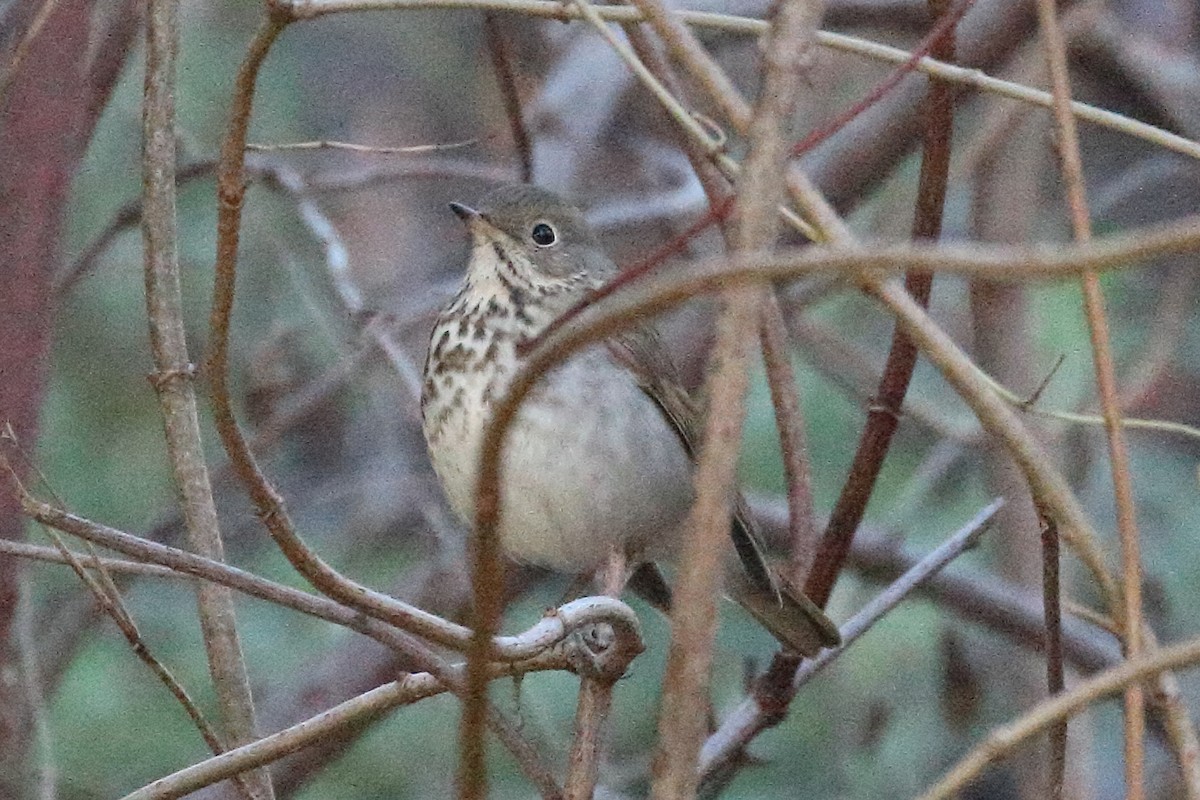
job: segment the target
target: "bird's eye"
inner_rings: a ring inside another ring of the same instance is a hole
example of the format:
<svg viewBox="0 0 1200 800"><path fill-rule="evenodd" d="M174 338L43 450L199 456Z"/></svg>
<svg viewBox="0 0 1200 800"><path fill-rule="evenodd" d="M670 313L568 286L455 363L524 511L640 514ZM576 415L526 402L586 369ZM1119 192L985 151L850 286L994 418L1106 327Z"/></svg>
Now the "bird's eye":
<svg viewBox="0 0 1200 800"><path fill-rule="evenodd" d="M555 229L549 224L545 222L539 222L533 226L531 233L531 237L536 244L542 247L546 247L554 244L557 240L557 235Z"/></svg>

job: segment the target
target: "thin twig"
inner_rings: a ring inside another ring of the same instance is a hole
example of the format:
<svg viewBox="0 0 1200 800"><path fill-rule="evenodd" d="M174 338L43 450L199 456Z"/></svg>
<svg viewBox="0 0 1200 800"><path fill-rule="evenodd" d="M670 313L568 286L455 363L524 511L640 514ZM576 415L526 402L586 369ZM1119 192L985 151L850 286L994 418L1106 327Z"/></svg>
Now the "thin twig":
<svg viewBox="0 0 1200 800"><path fill-rule="evenodd" d="M1063 665L1059 539L1057 527L1053 517L1040 514L1043 572L1043 603L1046 633L1047 692L1052 696L1063 693L1065 687ZM1049 764L1048 797L1052 800L1059 800L1062 796L1066 764L1067 742L1067 720L1052 726L1049 732Z"/></svg>
<svg viewBox="0 0 1200 800"><path fill-rule="evenodd" d="M486 44L500 90L514 145L520 165L520 178L522 182L531 182L533 178L533 148L522 109L521 94L511 53L511 45L502 28L500 20L494 13L484 13L484 30Z"/></svg>
<svg viewBox="0 0 1200 800"><path fill-rule="evenodd" d="M781 720L778 709L786 707L792 696L815 675L839 657L879 620L961 554L975 545L1003 504L1003 500L996 500L978 512L972 519L894 581L854 615L841 629L842 643L836 648L825 651L796 669L789 682L778 689L787 693L786 697L765 697L757 693L752 694L728 716L704 744L699 765L702 776L709 778L727 767L758 733Z"/></svg>
<svg viewBox="0 0 1200 800"><path fill-rule="evenodd" d="M36 747L38 800L54 800L57 796L59 772L54 753L54 741L42 672L38 661L30 575L29 570L23 570L19 573L15 613L12 620L12 632L19 658L21 687L30 713ZM0 540L4 544L22 544L6 540Z"/></svg>
<svg viewBox="0 0 1200 800"><path fill-rule="evenodd" d="M804 416L798 393L796 377L790 361L786 325L777 295L771 290L764 307L760 338L767 380L773 405L783 460L789 515L789 578L793 585L802 587L813 562L820 534L816 519Z"/></svg>
<svg viewBox="0 0 1200 800"><path fill-rule="evenodd" d="M328 140L318 140L288 143L246 143L245 147L246 151L267 152L314 150L339 150L365 154L389 155L390 154L413 155L444 151L462 148L477 144L479 139L469 139L457 142L402 146L377 146L348 142Z"/></svg>
<svg viewBox="0 0 1200 800"><path fill-rule="evenodd" d="M1087 317L1101 407L1105 425L1116 509L1117 526L1121 543L1122 577L1120 599L1110 605L1119 610L1123 626L1125 651L1129 658L1136 658L1142 651L1141 621L1142 616L1140 547L1128 452L1124 437L1104 298L1096 273L1088 271L1081 276L1085 312ZM1065 41L1059 25L1055 0L1037 0L1038 17L1051 78L1056 138L1074 240L1083 243L1090 241L1092 232L1077 131L1069 108L1071 92ZM1140 800L1144 795L1144 773L1145 699L1141 685L1131 684L1125 692L1125 777L1127 797L1131 800Z"/></svg>
<svg viewBox="0 0 1200 800"><path fill-rule="evenodd" d="M177 248L175 168L175 89L179 28L177 0L151 0L146 13L146 60L143 117L143 208L142 224L145 258L145 288L151 347L157 372L151 381L159 398L174 481L179 491L190 546L198 553L218 561L223 560L223 548L201 439L193 379L194 370L188 354L184 328ZM238 631L232 594L227 588L205 583L198 586L198 609L203 637L226 739L233 746L251 741L256 735L255 713ZM248 799L271 800L274 795L268 772L251 773L239 787Z"/></svg>
<svg viewBox="0 0 1200 800"><path fill-rule="evenodd" d="M712 356L713 370L705 387L709 403L695 477L696 499L686 524L672 615L672 631L659 718L659 741L654 763L652 795L656 800L679 800L694 796L699 778L696 767L705 732L705 704L697 700L707 695L716 622L716 604L722 549L728 546L728 522L735 494L736 460L741 436L751 343L759 330L766 288L748 286L725 291ZM736 185L737 202L731 237L734 254L770 249L778 233L777 209L783 194L782 168L786 151L784 126L790 121L799 92L800 69L823 11L823 3L785 0L778 5L765 45L759 97L747 130L748 152Z"/></svg>
<svg viewBox="0 0 1200 800"><path fill-rule="evenodd" d="M584 676L580 683L571 749L568 758L568 767L564 790L564 800L592 800L596 785L602 734L611 708L613 688L620 674ZM619 597L626 581L626 560L624 552L618 548L612 552L601 575L603 594L614 598Z"/></svg>
<svg viewBox="0 0 1200 800"><path fill-rule="evenodd" d="M581 16L580 11L552 0L296 0L293 16L302 20L330 14L388 9L465 8L507 12L565 21ZM989 76L978 69L948 65L929 58L923 58L915 65L918 71L945 81L1048 108L1054 105L1050 93ZM1116 130L1192 158L1200 158L1200 143L1123 115L1078 102L1071 102L1071 111L1080 119ZM819 46L893 64L903 64L912 58L912 52L848 35L819 30L815 43ZM725 14L684 10L675 12L686 24L737 34L758 37L766 31L769 23L764 20ZM596 12L605 20L625 24L644 20L642 12L634 6L615 5L598 7Z"/></svg>
<svg viewBox="0 0 1200 800"><path fill-rule="evenodd" d="M303 176L283 164L257 159L246 163L246 180L251 183L263 180L268 187L287 190L283 179L290 175L311 194L318 192L343 192L369 189L382 183L417 177L464 177L487 182L501 182L512 178L511 171L458 159L427 159L417 162L403 161L384 167L376 166L349 168ZM61 298L94 270L99 259L120 233L140 223L142 206L139 198L128 201L116 210L106 226L55 279L55 294ZM176 176L177 185L210 177L216 172L217 160L198 160L179 167Z"/></svg>
<svg viewBox="0 0 1200 800"><path fill-rule="evenodd" d="M936 784L920 796L919 800L947 800L971 784L988 766L1004 757L1027 740L1059 721L1074 715L1099 700L1122 692L1129 686L1174 669L1194 667L1200 660L1200 639L1191 639L1182 643L1153 650L1081 682L1068 691L1040 704L1012 723L993 730L988 737L961 760Z"/></svg>
<svg viewBox="0 0 1200 800"><path fill-rule="evenodd" d="M335 737L365 725L394 709L445 692L446 686L430 673L410 673L395 681L382 685L278 732L221 755L198 763L159 779L125 796L122 800L168 800L186 795L199 789L253 768L263 766L326 739ZM514 677L532 672L565 668L566 660L560 653L550 653L536 660L518 664L492 665L492 678Z"/></svg>
<svg viewBox="0 0 1200 800"><path fill-rule="evenodd" d="M862 114L896 88L904 78L917 69L922 59L928 55L941 62L953 61L954 39L954 29L973 4L975 0L960 0L953 6L948 6L944 0L929 5L941 7L935 11L938 18L935 26L914 49L907 60L895 69L851 107L823 126L793 145L792 154L798 156L810 151L842 129L851 121ZM931 84L927 97L937 92L943 95L940 103L950 104L950 89L934 80ZM928 99L927 104L931 106L938 104ZM930 130L930 124L926 122L926 130Z"/></svg>
<svg viewBox="0 0 1200 800"><path fill-rule="evenodd" d="M180 577L179 573L167 567L135 561L109 558L89 559L85 562L81 562L82 566L88 570L103 568L114 574L126 574L160 578L176 579ZM72 556L65 555L54 547L0 539L0 554L51 564L69 565L71 557L80 558L81 554L76 553Z"/></svg>

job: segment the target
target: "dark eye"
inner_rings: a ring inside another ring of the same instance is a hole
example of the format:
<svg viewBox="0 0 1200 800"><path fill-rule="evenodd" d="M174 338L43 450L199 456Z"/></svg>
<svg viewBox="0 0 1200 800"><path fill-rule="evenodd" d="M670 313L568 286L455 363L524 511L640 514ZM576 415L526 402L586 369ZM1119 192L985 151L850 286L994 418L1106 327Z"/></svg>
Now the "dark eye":
<svg viewBox="0 0 1200 800"><path fill-rule="evenodd" d="M543 222L539 222L533 226L531 233L531 237L536 244L543 247L549 246L555 243L557 239L557 235L555 230L550 224Z"/></svg>

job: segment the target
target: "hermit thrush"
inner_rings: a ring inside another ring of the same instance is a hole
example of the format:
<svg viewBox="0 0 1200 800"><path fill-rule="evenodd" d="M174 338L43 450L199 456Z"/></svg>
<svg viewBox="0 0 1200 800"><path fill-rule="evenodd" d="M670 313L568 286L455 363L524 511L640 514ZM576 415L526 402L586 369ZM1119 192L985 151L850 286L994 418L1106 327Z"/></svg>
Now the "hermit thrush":
<svg viewBox="0 0 1200 800"><path fill-rule="evenodd" d="M652 327L645 325L579 351L543 377L524 402L508 436L504 452L499 539L511 558L578 575L601 567L615 548L622 548L628 564L642 564L630 583L662 606L670 595L652 561L673 556L693 497L692 471L700 422L697 404L682 386ZM551 193L524 184L495 189L478 211L454 202L451 207L470 231L471 249L464 283L435 323L425 366L421 408L431 461L453 508L468 524L472 521L482 435L493 409L522 361L521 349L555 319L616 275L616 266L601 248L578 210ZM809 655L838 642L838 631L814 603L774 579L740 500L730 530L741 567L731 570L724 583L731 597L746 608L789 650Z"/></svg>

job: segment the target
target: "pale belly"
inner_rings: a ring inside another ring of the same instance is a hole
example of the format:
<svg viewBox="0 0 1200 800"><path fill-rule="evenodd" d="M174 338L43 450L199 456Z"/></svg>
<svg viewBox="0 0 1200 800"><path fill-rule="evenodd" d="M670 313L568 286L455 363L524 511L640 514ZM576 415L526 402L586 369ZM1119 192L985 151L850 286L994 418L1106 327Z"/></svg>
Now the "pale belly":
<svg viewBox="0 0 1200 800"><path fill-rule="evenodd" d="M566 572L583 572L599 566L614 546L621 545L634 559L670 556L692 498L691 464L674 430L629 374L615 368L601 352L590 350L580 354L546 378L522 408L505 442L499 533L502 545L512 558ZM469 524L473 521L475 484L483 422L460 413L446 418L430 457L454 509Z"/></svg>

